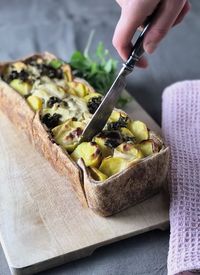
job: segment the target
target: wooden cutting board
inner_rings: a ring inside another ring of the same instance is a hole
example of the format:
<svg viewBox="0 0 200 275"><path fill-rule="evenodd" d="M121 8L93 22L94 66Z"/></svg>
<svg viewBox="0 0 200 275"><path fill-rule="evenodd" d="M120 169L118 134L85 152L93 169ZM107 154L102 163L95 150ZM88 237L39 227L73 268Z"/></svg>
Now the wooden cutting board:
<svg viewBox="0 0 200 275"><path fill-rule="evenodd" d="M82 208L70 185L63 177L59 176L45 159L36 151L22 132L17 130L1 112L0 115L0 127L1 131L0 138L0 238L2 246L12 274L31 274L83 257L90 255L94 250L101 246L144 232L157 228L162 229L166 228L168 224L168 203L167 194L163 192L145 201L114 216L106 218L100 217L96 215L89 209ZM140 119L147 123L150 128L158 133L160 132L159 127L134 99L127 106L126 111L135 119Z"/></svg>

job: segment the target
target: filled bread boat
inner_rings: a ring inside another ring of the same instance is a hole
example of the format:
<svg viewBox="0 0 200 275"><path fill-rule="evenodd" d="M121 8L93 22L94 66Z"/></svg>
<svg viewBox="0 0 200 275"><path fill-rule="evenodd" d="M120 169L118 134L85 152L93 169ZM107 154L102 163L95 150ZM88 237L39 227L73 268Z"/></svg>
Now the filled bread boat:
<svg viewBox="0 0 200 275"><path fill-rule="evenodd" d="M134 120L123 111L118 109L114 109L104 129L89 142L79 143L81 135L85 127L102 100L102 95L91 87L85 80L74 77L70 65L58 59L53 55L46 52L42 54L36 54L21 60L0 64L0 108L17 127L25 131L30 140L59 173L66 177L66 185L69 180L83 206L87 206L99 215L108 216L116 213L146 199L156 193L161 189L167 174L169 159L169 148L165 146L161 138L149 129L142 121Z"/></svg>

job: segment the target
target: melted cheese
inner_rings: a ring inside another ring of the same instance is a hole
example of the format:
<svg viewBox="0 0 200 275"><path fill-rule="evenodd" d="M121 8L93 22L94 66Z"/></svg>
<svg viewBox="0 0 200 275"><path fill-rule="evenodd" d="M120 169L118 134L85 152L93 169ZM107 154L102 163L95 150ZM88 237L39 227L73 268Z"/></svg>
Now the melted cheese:
<svg viewBox="0 0 200 275"><path fill-rule="evenodd" d="M44 115L48 113L51 115L52 115L55 113L59 114L63 117L60 118L61 123L69 119L75 118L79 121L85 120L85 116L90 116L87 106L85 101L75 96L70 95L63 100L66 103L66 107L64 103L55 103L52 108L47 108L43 109L42 114Z"/></svg>

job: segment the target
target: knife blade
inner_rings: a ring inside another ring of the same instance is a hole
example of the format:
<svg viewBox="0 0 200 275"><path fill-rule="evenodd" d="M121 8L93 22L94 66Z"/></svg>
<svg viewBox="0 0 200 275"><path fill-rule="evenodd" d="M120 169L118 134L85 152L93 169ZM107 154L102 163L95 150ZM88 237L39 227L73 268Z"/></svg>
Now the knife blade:
<svg viewBox="0 0 200 275"><path fill-rule="evenodd" d="M127 61L123 65L123 66L111 87L107 93L99 106L84 130L81 138L79 142L91 141L94 136L100 132L104 127L113 110L122 91L125 88L127 75L131 73L134 69L135 65L141 57L144 52L143 46L143 42L144 36L149 26L148 22L145 27L139 36L136 42L133 47L133 51Z"/></svg>

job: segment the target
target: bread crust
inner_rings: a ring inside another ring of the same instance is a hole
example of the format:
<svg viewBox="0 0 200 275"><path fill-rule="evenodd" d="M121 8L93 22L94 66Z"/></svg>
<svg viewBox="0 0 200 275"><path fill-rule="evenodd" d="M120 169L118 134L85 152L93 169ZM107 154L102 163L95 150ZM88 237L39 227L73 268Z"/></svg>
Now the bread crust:
<svg viewBox="0 0 200 275"><path fill-rule="evenodd" d="M157 193L161 189L167 174L169 158L169 149L165 148L159 153L149 157L135 164L131 165L120 173L109 178L105 181L100 183L96 182L93 180L85 167L83 162L79 161L79 165L83 169L84 173L84 188L88 202L89 207L96 213L102 216L109 216L119 212L144 200L148 198Z"/></svg>
<svg viewBox="0 0 200 275"><path fill-rule="evenodd" d="M83 162L80 160L77 165L64 150L54 142L48 130L45 125L41 123L39 112L35 113L29 106L24 98L2 80L0 80L0 108L9 118L16 127L24 131L35 146L60 174L70 181L77 195L83 206L91 208L96 213L102 216L110 216L120 211L146 199L160 190L167 174L169 159L169 148L163 147L158 153L146 158L139 162L131 165L120 173L112 176L103 182L97 182L93 180ZM50 60L57 57L46 52L42 54L35 54L17 61L23 61L33 56L44 57ZM13 62L0 63L0 73L4 68L4 67ZM75 79L78 81L82 81L86 83L85 80ZM91 86L87 84L93 90Z"/></svg>

